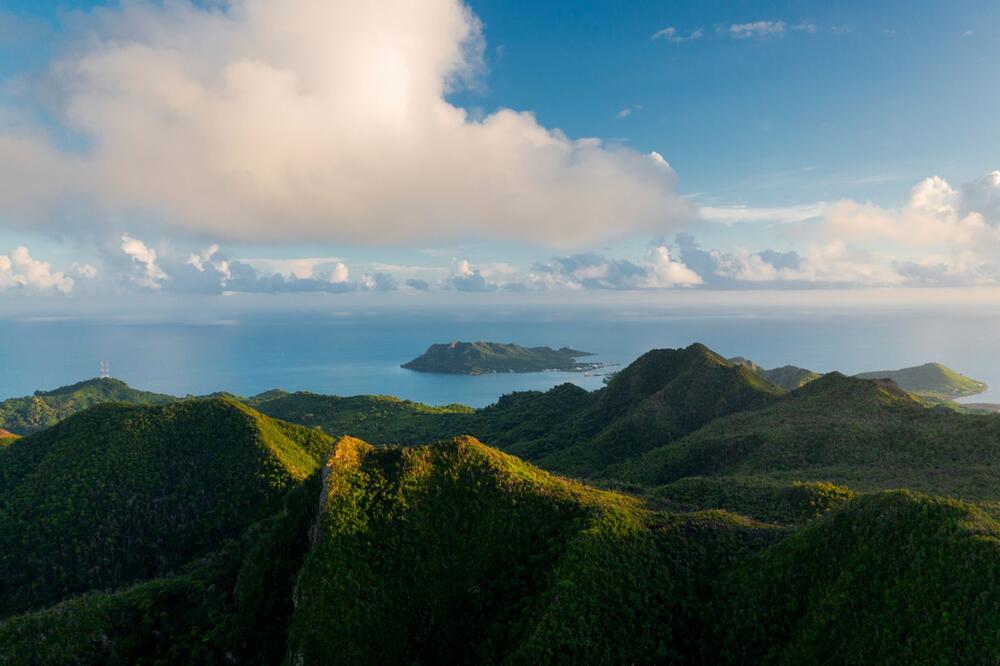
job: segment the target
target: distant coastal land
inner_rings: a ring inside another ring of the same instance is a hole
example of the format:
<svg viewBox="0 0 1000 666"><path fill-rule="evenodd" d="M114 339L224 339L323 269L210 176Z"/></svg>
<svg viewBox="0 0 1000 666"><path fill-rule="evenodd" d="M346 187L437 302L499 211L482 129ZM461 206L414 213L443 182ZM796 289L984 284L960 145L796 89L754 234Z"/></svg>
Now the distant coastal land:
<svg viewBox="0 0 1000 666"><path fill-rule="evenodd" d="M853 376L863 379L890 379L906 391L917 396L930 403L947 403L956 399L981 394L989 388L985 382L970 378L940 363L926 363L921 365L894 370L883 370L859 373ZM731 363L744 366L768 381L787 390L794 390L823 376L807 369L789 365L771 369L764 369L756 363L744 357L735 357L728 359ZM995 406L987 403L962 405L967 409L977 409L981 411L996 411Z"/></svg>
<svg viewBox="0 0 1000 666"><path fill-rule="evenodd" d="M554 371L566 371L581 372L599 369L607 365L599 362L581 362L577 359L595 354L566 347L555 349L548 347L526 347L516 344L479 341L475 342L457 342L433 344L422 354L400 367L416 371L432 373L476 375L498 373L520 373Z"/></svg>

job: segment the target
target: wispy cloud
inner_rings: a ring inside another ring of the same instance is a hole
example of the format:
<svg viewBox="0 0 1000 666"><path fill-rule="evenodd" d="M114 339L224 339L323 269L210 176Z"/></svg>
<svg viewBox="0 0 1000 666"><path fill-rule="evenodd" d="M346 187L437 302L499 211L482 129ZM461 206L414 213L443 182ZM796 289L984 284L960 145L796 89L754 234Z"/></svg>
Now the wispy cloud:
<svg viewBox="0 0 1000 666"><path fill-rule="evenodd" d="M786 23L781 20L761 20L759 21L730 25L728 29L728 34L735 39L781 37L785 32L786 28Z"/></svg>
<svg viewBox="0 0 1000 666"><path fill-rule="evenodd" d="M636 105L624 106L616 115L617 118L622 119L626 118L641 110L643 105Z"/></svg>
<svg viewBox="0 0 1000 666"><path fill-rule="evenodd" d="M673 25L662 29L654 33L651 37L651 41L663 40L678 44L697 40L703 37L705 33L703 28L698 28L693 30L686 34L680 33Z"/></svg>
<svg viewBox="0 0 1000 666"><path fill-rule="evenodd" d="M740 204L724 206L704 206L699 209L701 218L707 221L729 225L741 223L772 223L785 224L802 222L822 216L827 207L825 201L807 204L773 207L752 207Z"/></svg>

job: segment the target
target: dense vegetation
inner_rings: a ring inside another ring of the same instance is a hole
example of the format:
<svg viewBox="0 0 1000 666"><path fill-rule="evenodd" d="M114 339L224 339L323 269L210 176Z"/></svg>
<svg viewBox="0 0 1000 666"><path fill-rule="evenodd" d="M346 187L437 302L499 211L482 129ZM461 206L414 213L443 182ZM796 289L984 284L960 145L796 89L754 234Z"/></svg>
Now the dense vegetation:
<svg viewBox="0 0 1000 666"><path fill-rule="evenodd" d="M420 356L402 365L403 368L424 372L451 374L484 374L502 372L536 372L550 370L575 371L599 367L600 364L578 362L578 358L593 355L566 347L558 349L543 347L526 348L521 345L480 341L471 343L459 342L432 345Z"/></svg>
<svg viewBox="0 0 1000 666"><path fill-rule="evenodd" d="M719 419L686 437L663 445L619 466L612 474L640 483L658 485L690 476L762 475L781 480L825 480L863 490L904 487L976 500L1000 500L1000 419L987 415L964 415L943 407L931 408L890 382L857 379L831 373L761 410L743 412Z"/></svg>
<svg viewBox="0 0 1000 666"><path fill-rule="evenodd" d="M138 404L163 405L175 401L175 397L133 389L120 380L108 378L87 380L51 391L38 391L32 396L13 398L0 402L0 427L15 434L25 435L53 425L65 418L95 405L111 402Z"/></svg>
<svg viewBox="0 0 1000 666"><path fill-rule="evenodd" d="M141 579L165 575L188 561L213 551L223 539L236 537L244 528L274 512L287 490L317 470L317 460L329 447L330 439L318 431L271 420L229 399L183 401L164 407L102 405L75 416L46 431L20 439L0 453L0 572L0 614L49 604L74 593L119 587Z"/></svg>
<svg viewBox="0 0 1000 666"><path fill-rule="evenodd" d="M747 516L763 522L783 525L803 524L852 499L856 495L850 489L825 482L779 482L757 477L686 477L669 484L653 488L649 498L654 506L680 512L702 509L722 509Z"/></svg>
<svg viewBox="0 0 1000 666"><path fill-rule="evenodd" d="M724 577L711 611L715 620L713 661L736 664L757 663L788 664L994 664L1000 662L1000 525L973 507L955 501L897 492L859 498L737 567Z"/></svg>
<svg viewBox="0 0 1000 666"><path fill-rule="evenodd" d="M1000 525L1000 417L965 415L910 394L891 381L825 375L789 392L766 380L748 363L728 361L699 344L684 349L649 351L593 394L568 383L546 392L514 393L485 409L433 407L382 396L340 397L273 391L251 398L163 399L164 405L102 404L24 438L0 438L0 664L318 663L615 664L1000 663ZM978 505L906 491L885 491L898 486L975 501ZM63 397L93 390L85 384L65 390ZM593 486L552 474L588 476ZM109 392L140 400L110 383Z"/></svg>
<svg viewBox="0 0 1000 666"><path fill-rule="evenodd" d="M646 663L681 655L689 638L678 630L697 615L696 592L720 567L769 542L772 532L726 516L660 517L642 510L635 500L556 478L466 437L428 447L379 449L348 437L340 442L326 472L318 533L298 583L290 640L292 663L505 663ZM688 543L693 530L700 538L697 544Z"/></svg>
<svg viewBox="0 0 1000 666"><path fill-rule="evenodd" d="M387 396L357 396L349 397L329 396L306 392L287 393L270 392L246 401L263 413L276 418L312 427L319 427L333 436L350 435L382 443L420 441L441 424L442 432L448 429L449 418L453 421L472 414L474 409L461 405L435 407Z"/></svg>

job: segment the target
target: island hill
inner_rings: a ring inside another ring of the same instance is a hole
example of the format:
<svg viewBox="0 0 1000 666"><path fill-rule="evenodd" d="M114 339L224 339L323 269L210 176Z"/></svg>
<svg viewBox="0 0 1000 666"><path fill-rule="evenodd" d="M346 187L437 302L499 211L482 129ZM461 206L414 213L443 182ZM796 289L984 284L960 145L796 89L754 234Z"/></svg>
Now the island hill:
<svg viewBox="0 0 1000 666"><path fill-rule="evenodd" d="M477 375L496 373L520 373L550 371L586 371L604 367L604 363L580 362L578 358L590 356L594 354L565 347L556 350L549 347L525 347L520 345L491 342L457 342L431 345L424 353L400 367L416 371L432 373Z"/></svg>
<svg viewBox="0 0 1000 666"><path fill-rule="evenodd" d="M940 363L926 363L921 365L894 370L884 370L860 373L853 376L869 380L886 379L893 381L901 388L931 403L949 402L957 398L967 397L983 393L988 387L986 383L966 376ZM823 376L819 373L798 366L789 365L767 369L744 357L735 357L727 359L732 363L746 367L762 378L786 390L795 390ZM995 411L996 405L983 404L977 406L986 410Z"/></svg>

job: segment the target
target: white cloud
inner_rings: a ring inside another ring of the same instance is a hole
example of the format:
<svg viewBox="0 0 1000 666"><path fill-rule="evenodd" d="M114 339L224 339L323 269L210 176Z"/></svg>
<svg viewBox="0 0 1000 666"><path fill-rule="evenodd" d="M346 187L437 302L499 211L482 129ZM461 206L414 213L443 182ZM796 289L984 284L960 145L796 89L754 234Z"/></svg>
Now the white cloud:
<svg viewBox="0 0 1000 666"><path fill-rule="evenodd" d="M807 248L799 269L782 271L781 279L832 284L846 284L860 286L895 286L902 283L903 279L891 266L861 249L853 248L842 242L835 241L822 245L814 245Z"/></svg>
<svg viewBox="0 0 1000 666"><path fill-rule="evenodd" d="M649 257L649 268L648 285L653 288L668 288L678 286L689 286L702 284L703 280L700 276L681 262L671 258L669 250L666 246L661 245L651 249Z"/></svg>
<svg viewBox="0 0 1000 666"><path fill-rule="evenodd" d="M447 284L458 291L469 292L492 292L498 289L499 285L493 282L488 281L481 271L477 268L473 268L468 260L463 259L461 260L455 260L453 274L447 279Z"/></svg>
<svg viewBox="0 0 1000 666"><path fill-rule="evenodd" d="M963 213L974 212L980 212L992 225L1000 225L1000 171L994 171L974 181L963 186L961 190L961 208Z"/></svg>
<svg viewBox="0 0 1000 666"><path fill-rule="evenodd" d="M783 35L786 27L786 22L779 20L774 21L764 20L752 22L740 24L733 24L729 26L728 32L730 36L737 39L777 37Z"/></svg>
<svg viewBox="0 0 1000 666"><path fill-rule="evenodd" d="M91 280L96 279L98 275L98 269L89 264L74 262L72 266L74 272L80 277Z"/></svg>
<svg viewBox="0 0 1000 666"><path fill-rule="evenodd" d="M168 276L165 272L157 263L157 252L140 240L133 238L124 233L121 237L121 249L133 262L140 270L140 274L129 276L139 286L155 290L160 289L162 281L166 280Z"/></svg>
<svg viewBox="0 0 1000 666"><path fill-rule="evenodd" d="M828 206L824 201L815 203L773 207L752 207L740 204L725 206L702 206L698 209L700 217L707 221L730 225L740 223L749 223L766 222L787 224L802 222L822 216Z"/></svg>
<svg viewBox="0 0 1000 666"><path fill-rule="evenodd" d="M824 220L829 234L838 239L861 242L880 240L889 241L899 246L922 246L940 249L944 247L961 248L996 248L1000 235L995 225L998 220L988 223L982 212L966 209L961 194L942 178L935 176L924 179L912 189L906 206L898 209L883 208L872 204L845 200L831 205L827 211ZM977 206L988 206L991 194L987 189L988 177L970 188L972 203ZM992 215L994 211L986 210Z"/></svg>
<svg viewBox="0 0 1000 666"><path fill-rule="evenodd" d="M694 286L702 283L701 277L682 262L672 258L667 247L660 245L651 249L643 263L637 263L624 259L609 258L595 253L585 253L556 257L547 263L539 263L533 266L527 281L532 287L545 289L642 290Z"/></svg>
<svg viewBox="0 0 1000 666"><path fill-rule="evenodd" d="M290 259L250 258L240 260L246 264L252 266L255 270L262 273L277 274L287 277L295 277L301 279L311 278L320 273L328 272L344 265L339 257L329 256L331 257L310 257Z"/></svg>
<svg viewBox="0 0 1000 666"><path fill-rule="evenodd" d="M219 244L213 244L200 252L192 253L186 262L200 272L204 272L206 264L219 252L220 248Z"/></svg>
<svg viewBox="0 0 1000 666"><path fill-rule="evenodd" d="M993 172L959 189L954 188L943 178L935 176L924 179L912 188L905 205L896 209L848 200L839 201L810 212L816 219L814 240L803 254L766 252L753 253L746 250L705 252L689 241L681 244L683 261L695 261L697 269L734 281L764 283L770 282L888 286L909 284L964 285L995 284L1000 280L1000 172ZM724 222L735 215L703 210L702 217ZM759 219L773 219L774 215L761 215Z"/></svg>
<svg viewBox="0 0 1000 666"><path fill-rule="evenodd" d="M318 239L389 243L441 237L499 237L553 244L585 244L616 235L661 228L690 211L673 193L675 174L666 163L625 147L588 139L575 140L539 124L531 113L502 109L484 117L473 117L444 99L448 92L473 81L482 68L483 37L478 19L458 0L351 2L347 0L241 0L199 6L187 0L135 0L76 16L67 37L78 36L67 57L53 64L46 84L57 106L50 111L91 146L85 153L67 153L24 121L0 123L0 203L8 211L38 218L81 198L107 214L141 210L184 230L225 239L282 242Z"/></svg>
<svg viewBox="0 0 1000 666"><path fill-rule="evenodd" d="M664 40L677 44L683 43L700 39L704 36L704 29L700 28L695 29L685 35L681 33L673 26L668 26L654 33L651 37L651 41Z"/></svg>
<svg viewBox="0 0 1000 666"><path fill-rule="evenodd" d="M8 255L0 255L0 290L15 288L24 288L43 291L52 290L65 294L72 293L75 281L61 272L53 271L50 263L37 260L31 257L29 250L25 247L19 246Z"/></svg>
<svg viewBox="0 0 1000 666"><path fill-rule="evenodd" d="M323 276L326 280L334 284L347 282L349 278L349 271L347 266L343 262L338 262Z"/></svg>

